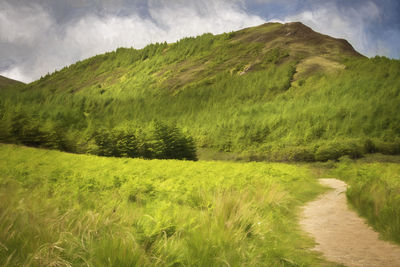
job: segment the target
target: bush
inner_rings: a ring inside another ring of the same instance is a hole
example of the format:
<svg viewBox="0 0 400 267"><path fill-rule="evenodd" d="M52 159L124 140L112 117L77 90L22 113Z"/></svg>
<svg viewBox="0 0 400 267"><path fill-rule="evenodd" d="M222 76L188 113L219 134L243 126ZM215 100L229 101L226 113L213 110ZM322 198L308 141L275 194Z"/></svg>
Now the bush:
<svg viewBox="0 0 400 267"><path fill-rule="evenodd" d="M399 155L400 153L400 143L398 142L394 142L392 143L375 141L375 142L369 139L366 139L364 143L364 151L371 154L374 153L381 153L385 155Z"/></svg>
<svg viewBox="0 0 400 267"><path fill-rule="evenodd" d="M318 148L315 154L315 157L317 161L322 161L324 162L332 159L335 160L339 159L342 156L337 146L333 145L329 144L331 145L323 145Z"/></svg>
<svg viewBox="0 0 400 267"><path fill-rule="evenodd" d="M104 129L94 133L94 139L97 146L97 151L94 153L101 156L126 157L130 157L132 158L140 156L139 149L139 143L137 138L134 133L128 131L106 130Z"/></svg>
<svg viewBox="0 0 400 267"><path fill-rule="evenodd" d="M9 131L12 135L12 139L17 142L27 146L48 148L51 149L57 149L65 151L71 152L71 148L66 139L65 133L65 129L51 123L44 125L34 116L29 116L23 113L18 113L13 116L11 124Z"/></svg>
<svg viewBox="0 0 400 267"><path fill-rule="evenodd" d="M329 143L331 144L326 144L319 147L316 152L315 154L315 158L318 162L319 161L338 160L341 157L346 155L353 159L359 158L363 156L362 148L354 143Z"/></svg>
<svg viewBox="0 0 400 267"><path fill-rule="evenodd" d="M400 143L393 143L381 142L377 142L376 145L376 152L378 152L387 155L400 155Z"/></svg>
<svg viewBox="0 0 400 267"><path fill-rule="evenodd" d="M369 139L367 139L366 141L365 139L364 145L364 149L366 153L376 153L377 151L377 149L373 141Z"/></svg>
<svg viewBox="0 0 400 267"><path fill-rule="evenodd" d="M151 142L153 153L153 158L166 159L176 159L197 160L196 149L193 139L189 137L184 136L179 129L175 126L169 126L160 122L156 121L153 125L153 130L150 142Z"/></svg>
<svg viewBox="0 0 400 267"><path fill-rule="evenodd" d="M314 162L315 160L315 156L313 152L309 149L305 148L296 148L291 151L289 158L290 161L303 162Z"/></svg>
<svg viewBox="0 0 400 267"><path fill-rule="evenodd" d="M115 130L111 130L103 129L94 133L93 137L96 148L89 152L102 156L125 157L136 158L134 157L140 157L150 159L176 159L197 160L196 149L193 138L184 136L176 126L168 126L159 122L155 122L147 138L145 135L146 132L141 131L142 136L139 136L131 131Z"/></svg>

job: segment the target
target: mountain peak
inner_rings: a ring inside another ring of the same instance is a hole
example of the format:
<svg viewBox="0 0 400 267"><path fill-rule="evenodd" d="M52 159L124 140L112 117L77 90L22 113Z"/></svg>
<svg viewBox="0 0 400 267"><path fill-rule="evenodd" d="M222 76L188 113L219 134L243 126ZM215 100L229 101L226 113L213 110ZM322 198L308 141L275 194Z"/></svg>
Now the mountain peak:
<svg viewBox="0 0 400 267"><path fill-rule="evenodd" d="M317 32L300 22L292 22L284 24L274 22L272 23L267 23L254 27L245 29L238 32L239 39L249 42L261 42L266 44L266 48L273 48L280 47L288 49L292 51L292 53L304 56L311 56L320 55L333 57L352 56L360 57L362 55L355 50L348 41L331 37Z"/></svg>

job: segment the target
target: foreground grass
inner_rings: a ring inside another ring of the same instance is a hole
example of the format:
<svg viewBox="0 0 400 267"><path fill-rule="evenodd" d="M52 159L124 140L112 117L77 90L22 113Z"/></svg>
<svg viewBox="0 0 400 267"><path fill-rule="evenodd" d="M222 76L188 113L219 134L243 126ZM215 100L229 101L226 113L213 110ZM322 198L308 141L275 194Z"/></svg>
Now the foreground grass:
<svg viewBox="0 0 400 267"><path fill-rule="evenodd" d="M322 191L306 167L282 164L210 162L195 162L105 158L93 156L79 155L0 144L0 265L7 266L177 266L305 266L326 264L318 255L308 250L314 243L300 231L297 221L299 207Z"/></svg>
<svg viewBox="0 0 400 267"><path fill-rule="evenodd" d="M384 239L391 240L400 244L400 157L386 157L377 155L369 158L353 161L346 159L338 163L335 163L328 172L330 176L342 179L349 184L347 195L348 200L361 216L366 217L370 225L381 234ZM387 162L379 162L383 160Z"/></svg>

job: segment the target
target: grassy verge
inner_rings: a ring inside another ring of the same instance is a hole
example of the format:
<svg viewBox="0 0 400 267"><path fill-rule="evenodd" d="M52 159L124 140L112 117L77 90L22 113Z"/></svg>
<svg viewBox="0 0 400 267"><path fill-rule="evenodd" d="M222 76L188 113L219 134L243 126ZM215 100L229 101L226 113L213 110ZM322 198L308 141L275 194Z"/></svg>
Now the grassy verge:
<svg viewBox="0 0 400 267"><path fill-rule="evenodd" d="M342 179L349 184L347 195L348 200L361 216L366 217L370 225L381 234L384 239L390 240L400 244L400 157L377 155L373 155L361 160L354 161L346 159L338 163L327 163L331 167L327 173L331 176Z"/></svg>
<svg viewBox="0 0 400 267"><path fill-rule="evenodd" d="M93 156L68 154L60 152L7 145L0 145L0 265L5 266L152 266L314 266L327 264L315 253L308 250L314 243L301 232L297 223L299 207L322 191L307 167L283 164L212 162L191 162L168 160L152 160L105 158Z"/></svg>

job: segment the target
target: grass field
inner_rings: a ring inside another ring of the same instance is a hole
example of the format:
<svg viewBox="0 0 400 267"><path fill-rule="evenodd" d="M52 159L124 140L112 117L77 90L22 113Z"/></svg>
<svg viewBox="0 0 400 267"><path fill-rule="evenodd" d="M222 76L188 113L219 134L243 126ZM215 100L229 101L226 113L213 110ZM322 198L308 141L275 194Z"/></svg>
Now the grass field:
<svg viewBox="0 0 400 267"><path fill-rule="evenodd" d="M6 145L0 145L0 266L197 266L311 266L327 264L316 253L309 251L314 242L301 232L297 223L300 206L323 191L307 167L287 164L211 162L192 162L169 160L122 159L70 154L61 152Z"/></svg>

